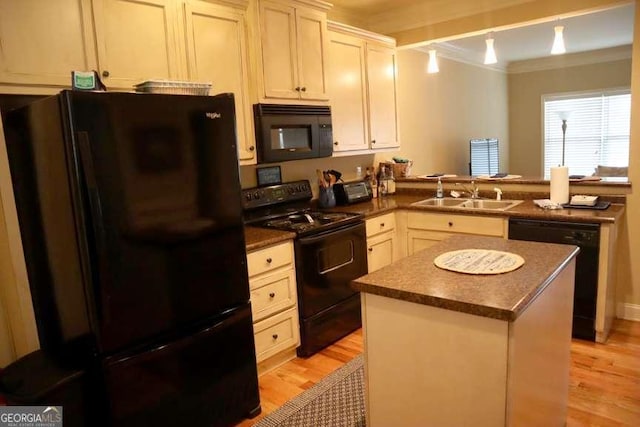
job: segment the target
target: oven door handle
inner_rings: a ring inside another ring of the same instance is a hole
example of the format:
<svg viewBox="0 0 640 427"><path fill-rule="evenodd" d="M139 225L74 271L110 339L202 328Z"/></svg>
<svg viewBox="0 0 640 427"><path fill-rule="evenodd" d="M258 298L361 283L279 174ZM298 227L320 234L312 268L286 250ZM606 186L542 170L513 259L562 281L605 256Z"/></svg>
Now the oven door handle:
<svg viewBox="0 0 640 427"><path fill-rule="evenodd" d="M333 229L323 232L319 234L315 234L312 236L298 238L299 244L311 244L315 243L324 239L328 236L336 234L343 232L351 231L351 230L359 227L363 222L357 222L357 223L344 226L339 228Z"/></svg>

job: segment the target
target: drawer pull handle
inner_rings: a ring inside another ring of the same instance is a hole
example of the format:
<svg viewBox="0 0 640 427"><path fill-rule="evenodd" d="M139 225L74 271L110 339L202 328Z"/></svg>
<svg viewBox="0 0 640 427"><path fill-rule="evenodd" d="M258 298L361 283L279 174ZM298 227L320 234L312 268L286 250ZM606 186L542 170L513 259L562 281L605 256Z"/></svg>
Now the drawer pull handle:
<svg viewBox="0 0 640 427"><path fill-rule="evenodd" d="M273 340L277 340L278 338L278 334L273 334L272 336Z"/></svg>
<svg viewBox="0 0 640 427"><path fill-rule="evenodd" d="M449 221L451 222L448 222L448 226L451 227L453 226L453 222Z"/></svg>
<svg viewBox="0 0 640 427"><path fill-rule="evenodd" d="M384 227L385 225L385 223L380 223L380 227Z"/></svg>
<svg viewBox="0 0 640 427"><path fill-rule="evenodd" d="M272 257L271 259L270 257L266 259L266 261L269 265L270 264L272 263Z"/></svg>
<svg viewBox="0 0 640 427"><path fill-rule="evenodd" d="M369 252L373 252L373 247L369 247L368 250Z"/></svg>
<svg viewBox="0 0 640 427"><path fill-rule="evenodd" d="M275 293L274 292L270 292L272 293L269 293L269 297L273 299L275 297Z"/></svg>

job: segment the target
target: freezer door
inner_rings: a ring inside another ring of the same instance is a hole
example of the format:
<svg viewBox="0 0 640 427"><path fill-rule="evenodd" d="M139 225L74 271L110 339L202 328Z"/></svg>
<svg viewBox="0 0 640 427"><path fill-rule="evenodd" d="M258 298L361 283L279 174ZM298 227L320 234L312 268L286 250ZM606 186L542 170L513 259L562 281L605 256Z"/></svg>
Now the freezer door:
<svg viewBox="0 0 640 427"><path fill-rule="evenodd" d="M205 321L223 310L248 302L249 298L237 157L233 94L226 94L212 97L148 94L63 92L71 124L67 150L75 168L74 190L81 202L77 204L81 241L90 312L95 325L99 350L108 353Z"/></svg>
<svg viewBox="0 0 640 427"><path fill-rule="evenodd" d="M105 362L104 373L107 390L110 397L110 426L222 426L231 425L244 417L259 413L260 407L250 308L247 304L209 327L194 334L144 351L138 354L115 357Z"/></svg>

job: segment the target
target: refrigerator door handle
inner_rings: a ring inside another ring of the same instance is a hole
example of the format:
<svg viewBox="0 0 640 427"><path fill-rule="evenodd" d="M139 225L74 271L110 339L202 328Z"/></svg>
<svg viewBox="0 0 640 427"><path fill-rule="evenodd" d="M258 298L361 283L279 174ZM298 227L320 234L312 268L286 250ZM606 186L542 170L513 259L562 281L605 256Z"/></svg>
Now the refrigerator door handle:
<svg viewBox="0 0 640 427"><path fill-rule="evenodd" d="M96 252L97 262L97 275L91 273L89 279L92 285L90 288L92 293L98 291L102 294L100 298L95 298L96 302L103 301L108 307L110 297L105 288L101 283L107 276L109 272L106 254L105 239L105 231L103 225L103 221L102 208L99 193L97 188L94 164L90 146L89 137L88 132L80 131L76 133L82 168L82 173L88 196L91 213L90 220L94 236L94 247ZM104 304L96 303L98 319L99 317L103 323L109 323L110 318L109 309L105 310Z"/></svg>

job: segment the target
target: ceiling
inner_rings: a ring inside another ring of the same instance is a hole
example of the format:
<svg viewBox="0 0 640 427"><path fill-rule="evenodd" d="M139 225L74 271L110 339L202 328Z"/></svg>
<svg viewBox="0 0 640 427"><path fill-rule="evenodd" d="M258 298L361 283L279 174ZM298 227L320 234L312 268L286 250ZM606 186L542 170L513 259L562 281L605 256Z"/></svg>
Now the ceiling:
<svg viewBox="0 0 640 427"><path fill-rule="evenodd" d="M633 38L634 10L634 4L627 5L589 14L501 31L493 31L495 51L500 64L504 65L511 62L551 56L550 52L554 37L554 26L559 25L564 26L564 39L567 53L577 53L632 44ZM482 63L484 59L486 33L483 34L434 44L436 49L441 48L465 57L472 62Z"/></svg>
<svg viewBox="0 0 640 427"><path fill-rule="evenodd" d="M626 45L631 45L633 38L634 8L635 1L628 4L577 16L508 29L493 28L494 44L499 63L492 68L505 68L508 63L536 58L548 57L554 37L553 26L564 25L564 36L567 53L575 53ZM364 18L375 16L379 17L390 16L402 9L409 9L420 3L429 4L434 7L442 4L440 0L392 0L329 0L336 6ZM457 59L465 58L468 62L482 64L484 60L486 32L472 36L438 42L431 44L444 56ZM523 3L514 0L510 3ZM501 0L506 4L508 0Z"/></svg>

